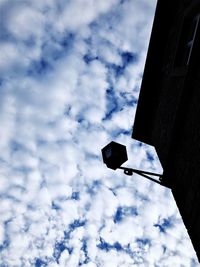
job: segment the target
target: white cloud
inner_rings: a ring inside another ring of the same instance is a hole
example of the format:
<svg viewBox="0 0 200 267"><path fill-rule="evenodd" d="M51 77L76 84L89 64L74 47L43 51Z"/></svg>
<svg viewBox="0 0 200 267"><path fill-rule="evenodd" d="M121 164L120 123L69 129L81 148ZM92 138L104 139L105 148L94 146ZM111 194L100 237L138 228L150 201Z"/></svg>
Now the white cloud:
<svg viewBox="0 0 200 267"><path fill-rule="evenodd" d="M10 32L12 34L18 39L20 40L20 39L24 40L37 36L38 39L41 35L43 31L44 19L41 13L38 12L31 7L25 4L19 3L18 4L14 4L15 8L13 8L9 9L7 21L7 28Z"/></svg>
<svg viewBox="0 0 200 267"><path fill-rule="evenodd" d="M59 30L63 31L67 29L70 30L74 31L79 30L81 26L87 25L94 21L98 18L98 16L103 14L109 11L113 6L117 4L117 2L112 0L107 1L105 0L97 2L93 0L79 0L75 1L70 1L69 0L68 5L64 5L62 2L60 8L62 9L61 14L61 15L56 23L56 27L57 26Z"/></svg>
<svg viewBox="0 0 200 267"><path fill-rule="evenodd" d="M42 262L50 266L78 266L79 262L88 267L103 266L152 266L156 263L161 266L178 266L182 264L189 266L191 258L196 258L187 234L169 190L162 188L136 176L125 178L122 171L116 172L106 169L101 160L101 150L112 138L127 145L129 156L128 166L163 172L153 148L130 139L130 132L134 118L136 105L149 35L155 6L155 2L141 1L106 1L79 0L73 1L49 1L43 0L34 2L26 1L0 1L1 16L0 50L0 93L1 97L0 114L1 129L0 134L0 214L0 261L6 266L42 266ZM161 233L156 225L172 217L173 227L166 228L166 233ZM132 59L122 58L127 53Z"/></svg>

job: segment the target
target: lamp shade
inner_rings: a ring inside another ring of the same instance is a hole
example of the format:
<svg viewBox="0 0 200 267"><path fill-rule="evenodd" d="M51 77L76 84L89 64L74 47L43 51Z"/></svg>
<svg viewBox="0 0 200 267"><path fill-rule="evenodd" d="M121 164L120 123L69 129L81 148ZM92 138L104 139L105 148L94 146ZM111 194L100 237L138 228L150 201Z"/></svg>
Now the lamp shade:
<svg viewBox="0 0 200 267"><path fill-rule="evenodd" d="M102 155L103 161L107 166L107 167L112 169L115 170L120 167L123 163L127 161L128 159L126 148L127 147L123 145L112 141L101 150L102 151Z"/></svg>

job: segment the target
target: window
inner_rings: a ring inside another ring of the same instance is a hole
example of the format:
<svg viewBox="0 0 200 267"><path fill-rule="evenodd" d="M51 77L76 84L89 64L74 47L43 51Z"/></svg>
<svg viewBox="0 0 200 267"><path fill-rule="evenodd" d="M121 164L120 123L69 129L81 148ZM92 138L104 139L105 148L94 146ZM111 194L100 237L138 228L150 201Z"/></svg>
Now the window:
<svg viewBox="0 0 200 267"><path fill-rule="evenodd" d="M198 29L200 25L200 14L197 15L197 16L190 18L185 19L183 23L180 37L176 55L175 60L175 64L174 62L175 67L183 67L189 65L193 48L194 43L197 35Z"/></svg>

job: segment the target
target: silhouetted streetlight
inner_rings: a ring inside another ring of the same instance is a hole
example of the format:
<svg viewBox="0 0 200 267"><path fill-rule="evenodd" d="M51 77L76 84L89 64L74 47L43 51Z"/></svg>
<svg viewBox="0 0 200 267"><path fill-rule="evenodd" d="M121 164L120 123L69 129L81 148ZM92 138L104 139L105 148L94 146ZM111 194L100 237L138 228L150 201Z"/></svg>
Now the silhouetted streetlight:
<svg viewBox="0 0 200 267"><path fill-rule="evenodd" d="M134 173L138 174L148 179L161 185L165 186L162 182L162 175L160 174L149 172L131 168L123 167L121 167L122 164L128 160L127 152L126 150L126 146L123 145L112 141L101 150L102 152L103 161L107 166L109 168L114 170L119 169L125 170L124 171L125 174L130 176ZM150 176L158 177L158 180L155 179Z"/></svg>

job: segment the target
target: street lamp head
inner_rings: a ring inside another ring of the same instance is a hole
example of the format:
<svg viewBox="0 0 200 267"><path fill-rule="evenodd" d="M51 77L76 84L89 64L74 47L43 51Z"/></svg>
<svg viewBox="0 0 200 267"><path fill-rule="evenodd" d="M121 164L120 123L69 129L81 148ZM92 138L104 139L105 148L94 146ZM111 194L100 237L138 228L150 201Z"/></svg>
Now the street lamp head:
<svg viewBox="0 0 200 267"><path fill-rule="evenodd" d="M120 167L123 163L127 161L128 159L126 148L127 147L123 145L112 141L101 150L102 152L103 161L107 166L107 167L112 169L115 170Z"/></svg>

